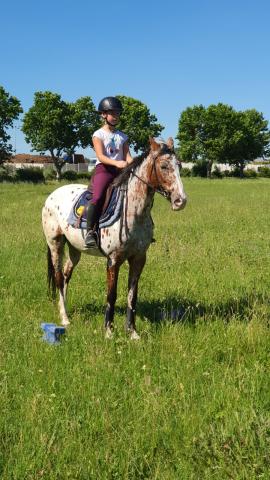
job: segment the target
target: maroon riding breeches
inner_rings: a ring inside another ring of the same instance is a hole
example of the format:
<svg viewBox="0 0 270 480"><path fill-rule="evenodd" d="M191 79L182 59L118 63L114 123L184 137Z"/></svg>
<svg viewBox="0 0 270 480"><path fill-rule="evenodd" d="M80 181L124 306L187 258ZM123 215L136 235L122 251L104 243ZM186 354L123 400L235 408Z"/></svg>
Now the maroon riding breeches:
<svg viewBox="0 0 270 480"><path fill-rule="evenodd" d="M112 182L116 176L117 176L118 172L116 168L112 166L107 166L101 163L95 167L95 171L93 176L91 180L90 188L93 193L90 203L96 205L101 208L105 199L106 191L108 187Z"/></svg>

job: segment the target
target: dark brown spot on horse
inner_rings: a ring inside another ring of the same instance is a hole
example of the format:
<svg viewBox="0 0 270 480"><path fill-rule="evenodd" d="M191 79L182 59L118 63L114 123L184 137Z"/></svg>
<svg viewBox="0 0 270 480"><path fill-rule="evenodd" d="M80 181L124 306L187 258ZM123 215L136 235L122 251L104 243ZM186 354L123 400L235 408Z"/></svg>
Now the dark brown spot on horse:
<svg viewBox="0 0 270 480"><path fill-rule="evenodd" d="M59 225L56 230L56 235L59 236L63 234L63 232L61 228L60 227Z"/></svg>
<svg viewBox="0 0 270 480"><path fill-rule="evenodd" d="M64 277L62 271L57 271L55 274L55 281L57 288L62 290L64 285Z"/></svg>

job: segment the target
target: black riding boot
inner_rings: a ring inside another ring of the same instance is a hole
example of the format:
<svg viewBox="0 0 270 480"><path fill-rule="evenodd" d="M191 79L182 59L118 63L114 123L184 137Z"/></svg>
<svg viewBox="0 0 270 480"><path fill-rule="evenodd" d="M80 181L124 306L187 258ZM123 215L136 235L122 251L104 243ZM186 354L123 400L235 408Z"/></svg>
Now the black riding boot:
<svg viewBox="0 0 270 480"><path fill-rule="evenodd" d="M90 203L88 207L87 216L87 233L85 239L85 243L88 248L93 248L97 246L97 234L94 230L94 228L98 220L99 216L99 210L98 206Z"/></svg>

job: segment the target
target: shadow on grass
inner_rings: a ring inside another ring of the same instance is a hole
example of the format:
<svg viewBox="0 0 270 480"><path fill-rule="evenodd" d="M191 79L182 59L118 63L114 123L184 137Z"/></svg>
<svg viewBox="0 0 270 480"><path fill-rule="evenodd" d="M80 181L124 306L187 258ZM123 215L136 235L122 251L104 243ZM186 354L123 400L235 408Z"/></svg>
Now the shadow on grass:
<svg viewBox="0 0 270 480"><path fill-rule="evenodd" d="M146 301L138 302L138 313L144 318L152 323L158 324L166 321L175 322L179 322L193 324L199 319L221 318L228 323L232 317L245 322L249 322L259 306L264 305L270 305L268 300L260 293L254 293L245 297L229 299L225 302L209 304L198 302L177 296L171 296L163 301Z"/></svg>
<svg viewBox="0 0 270 480"><path fill-rule="evenodd" d="M222 319L228 323L232 317L242 321L249 322L257 308L263 305L270 306L269 300L263 294L255 292L242 297L229 299L225 302L208 304L177 296L170 296L161 301L157 300L143 301L138 300L137 307L137 314L142 318L154 324L159 324L167 321L194 324L198 319L207 320L218 317ZM78 314L83 320L88 322L94 315L103 315L105 312L105 305L93 300L93 303L88 303L71 310L71 315ZM126 311L126 307L115 305L115 314L121 316L125 316Z"/></svg>

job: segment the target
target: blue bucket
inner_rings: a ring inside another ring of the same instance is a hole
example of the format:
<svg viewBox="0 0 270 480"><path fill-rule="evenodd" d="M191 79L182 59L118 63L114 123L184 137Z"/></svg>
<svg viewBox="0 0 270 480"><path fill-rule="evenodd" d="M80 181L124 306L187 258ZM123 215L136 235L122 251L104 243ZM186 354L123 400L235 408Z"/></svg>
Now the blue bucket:
<svg viewBox="0 0 270 480"><path fill-rule="evenodd" d="M62 335L65 334L65 327L59 326L53 323L43 323L42 322L41 327L44 332L44 336L43 334L42 340L48 342L46 343L55 344L60 344L60 340Z"/></svg>

